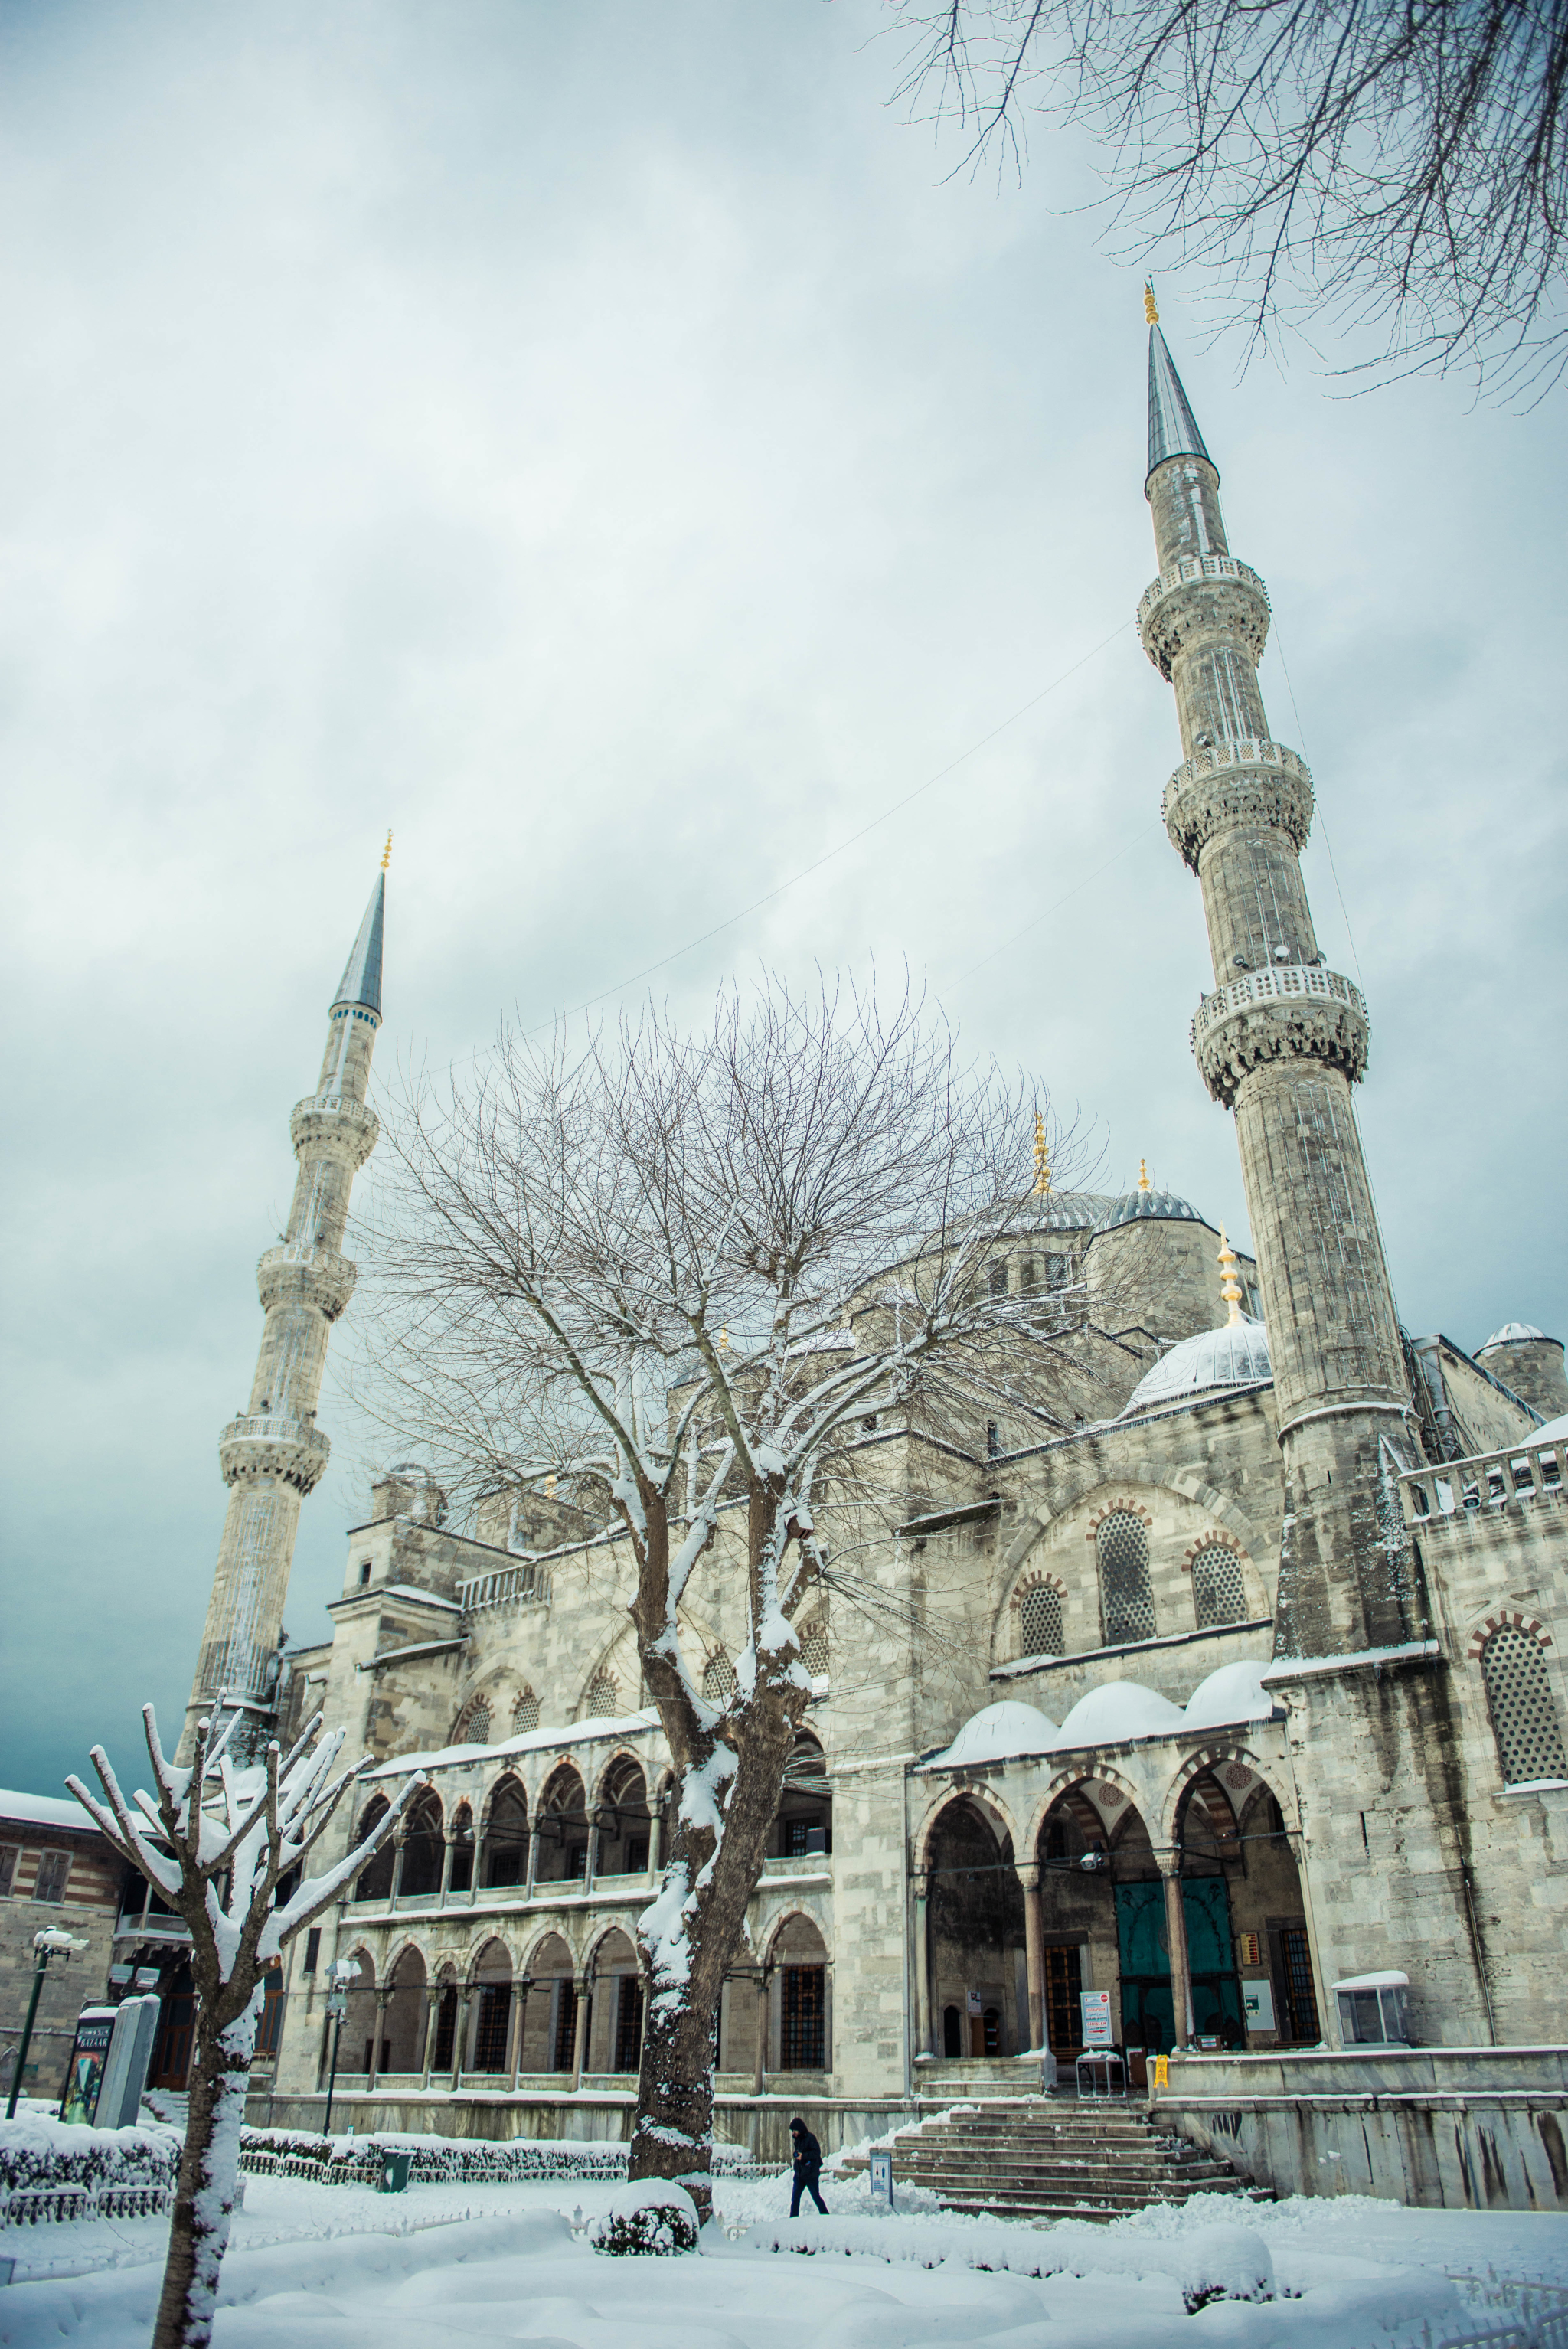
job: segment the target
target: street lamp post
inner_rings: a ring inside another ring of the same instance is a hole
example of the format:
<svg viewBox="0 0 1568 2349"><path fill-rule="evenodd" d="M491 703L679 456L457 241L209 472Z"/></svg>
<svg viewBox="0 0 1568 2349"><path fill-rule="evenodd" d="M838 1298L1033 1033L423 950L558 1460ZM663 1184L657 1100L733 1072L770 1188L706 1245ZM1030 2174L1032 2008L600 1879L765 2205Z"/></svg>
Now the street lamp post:
<svg viewBox="0 0 1568 2349"><path fill-rule="evenodd" d="M325 2003L325 2012L333 2026L333 2034L326 2106L324 2123L324 2137L329 2137L342 2025L347 2011L347 1982L357 1975L357 1967L353 1961L337 1960L330 1970L331 1985Z"/></svg>
<svg viewBox="0 0 1568 2349"><path fill-rule="evenodd" d="M6 2110L8 2120L15 2115L46 1971L52 1957L58 1956L68 1961L70 1955L82 1953L89 1947L88 1940L75 1938L59 1928L46 1928L32 1938L36 1956L32 1989Z"/></svg>

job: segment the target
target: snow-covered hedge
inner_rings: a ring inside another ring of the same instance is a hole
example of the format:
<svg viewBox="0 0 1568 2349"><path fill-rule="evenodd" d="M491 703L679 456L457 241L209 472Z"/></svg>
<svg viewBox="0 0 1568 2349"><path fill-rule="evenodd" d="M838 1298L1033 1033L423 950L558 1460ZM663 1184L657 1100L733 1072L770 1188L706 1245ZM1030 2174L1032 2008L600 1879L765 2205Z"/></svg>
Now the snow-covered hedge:
<svg viewBox="0 0 1568 2349"><path fill-rule="evenodd" d="M0 2225L66 2221L85 2217L134 2216L168 2207L181 2152L179 2133L159 2127L103 2130L71 2125L36 2113L0 2122Z"/></svg>
<svg viewBox="0 0 1568 2349"><path fill-rule="evenodd" d="M240 2165L242 2171L347 2184L376 2183L384 2154L394 2151L411 2155L409 2184L442 2182L474 2183L537 2180L621 2181L627 2177L629 2148L623 2141L455 2139L438 2136L385 2132L328 2140L318 2135L247 2127L242 2131ZM753 2177L759 2174L747 2148L715 2145L712 2168L717 2175Z"/></svg>
<svg viewBox="0 0 1568 2349"><path fill-rule="evenodd" d="M695 2204L686 2189L672 2181L642 2180L614 2195L607 2210L595 2219L589 2229L589 2242L596 2251L612 2255L670 2255L692 2251L696 2248L699 2228Z"/></svg>
<svg viewBox="0 0 1568 2349"><path fill-rule="evenodd" d="M1176 2275L1189 2315L1215 2302L1225 2300L1259 2302L1275 2298L1274 2266L1270 2252L1259 2235L1242 2228L1214 2227L1191 2236L1181 2247Z"/></svg>

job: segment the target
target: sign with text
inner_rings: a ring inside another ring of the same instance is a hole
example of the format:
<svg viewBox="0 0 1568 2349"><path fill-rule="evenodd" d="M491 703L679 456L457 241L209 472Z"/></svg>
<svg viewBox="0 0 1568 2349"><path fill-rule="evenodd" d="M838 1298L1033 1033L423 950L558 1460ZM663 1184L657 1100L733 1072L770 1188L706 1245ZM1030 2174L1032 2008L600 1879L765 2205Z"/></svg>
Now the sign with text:
<svg viewBox="0 0 1568 2349"><path fill-rule="evenodd" d="M892 2157L890 2151L872 2151L869 2157L869 2183L872 2199L884 2200L890 2211L893 2207Z"/></svg>
<svg viewBox="0 0 1568 2349"><path fill-rule="evenodd" d="M1241 1986L1246 2025L1249 2031L1272 2032L1276 2028L1272 1983L1268 1979L1257 1980L1243 1980Z"/></svg>
<svg viewBox="0 0 1568 2349"><path fill-rule="evenodd" d="M1082 2044L1085 2047L1108 2046L1112 2044L1111 1996L1109 1991L1079 1992L1082 2024Z"/></svg>
<svg viewBox="0 0 1568 2349"><path fill-rule="evenodd" d="M67 2124L93 2125L116 2020L114 2008L89 2007L83 2010L77 2023L58 2118Z"/></svg>

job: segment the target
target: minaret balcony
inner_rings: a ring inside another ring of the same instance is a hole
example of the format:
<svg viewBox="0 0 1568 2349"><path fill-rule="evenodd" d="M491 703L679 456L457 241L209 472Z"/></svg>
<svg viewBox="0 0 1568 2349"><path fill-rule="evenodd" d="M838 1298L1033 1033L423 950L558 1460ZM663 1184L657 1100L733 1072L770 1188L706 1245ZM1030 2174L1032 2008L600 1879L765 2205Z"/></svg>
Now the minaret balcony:
<svg viewBox="0 0 1568 2349"><path fill-rule="evenodd" d="M1169 682L1175 660L1191 643L1206 642L1241 643L1255 662L1261 657L1269 627L1270 607L1264 582L1251 566L1229 555L1211 554L1181 558L1147 587L1138 607L1138 626L1146 655Z"/></svg>
<svg viewBox="0 0 1568 2349"><path fill-rule="evenodd" d="M291 1115L291 1133L296 1154L308 1146L338 1145L352 1154L355 1171L365 1164L379 1136L379 1120L364 1102L350 1094L323 1094L304 1099L296 1104Z"/></svg>
<svg viewBox="0 0 1568 2349"><path fill-rule="evenodd" d="M328 1437L311 1422L289 1413L242 1414L227 1424L220 1440L220 1464L224 1481L231 1485L267 1477L277 1479L304 1495L312 1490L325 1470L331 1452Z"/></svg>
<svg viewBox="0 0 1568 2349"><path fill-rule="evenodd" d="M1310 771L1294 750L1271 740L1243 738L1201 748L1171 775L1164 792L1162 812L1171 843L1196 874L1202 849L1216 833L1239 829L1277 829L1287 833L1299 854L1308 838L1315 803Z"/></svg>
<svg viewBox="0 0 1568 2349"><path fill-rule="evenodd" d="M265 1311L284 1304L304 1303L316 1308L329 1323L340 1317L351 1299L356 1278L356 1265L332 1248L305 1243L285 1243L266 1251L258 1263L257 1282L260 1300Z"/></svg>
<svg viewBox="0 0 1568 2349"><path fill-rule="evenodd" d="M1191 1027L1191 1046L1201 1071L1215 1101L1232 1108L1245 1075L1263 1064L1290 1058L1309 1058L1341 1068L1352 1082L1362 1077L1368 1058L1369 1023L1364 997L1351 980L1319 965L1277 964L1243 976L1202 998Z"/></svg>

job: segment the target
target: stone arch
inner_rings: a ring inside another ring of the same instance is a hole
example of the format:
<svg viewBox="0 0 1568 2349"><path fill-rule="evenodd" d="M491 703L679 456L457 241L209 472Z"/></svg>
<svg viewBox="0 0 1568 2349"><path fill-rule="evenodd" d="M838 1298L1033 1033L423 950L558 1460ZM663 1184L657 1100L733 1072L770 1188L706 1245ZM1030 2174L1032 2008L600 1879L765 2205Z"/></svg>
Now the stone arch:
<svg viewBox="0 0 1568 2349"><path fill-rule="evenodd" d="M622 1749L612 1755L600 1773L592 1814L596 1826L595 1876L614 1877L645 1873L653 1848L653 1816L644 1764L634 1754Z"/></svg>
<svg viewBox="0 0 1568 2349"><path fill-rule="evenodd" d="M502 1772L491 1784L484 1797L483 1871L487 1888L521 1886L526 1883L531 1834L527 1789L520 1775L511 1770Z"/></svg>
<svg viewBox="0 0 1568 2349"><path fill-rule="evenodd" d="M829 1856L832 1848L832 1791L825 1751L814 1726L799 1725L783 1774L779 1801L766 1849L770 1857L806 1858Z"/></svg>
<svg viewBox="0 0 1568 2349"><path fill-rule="evenodd" d="M415 1941L406 1941L386 1971L387 2002L382 2022L384 2050L381 2070L407 2075L422 2070L428 1970L424 1952Z"/></svg>
<svg viewBox="0 0 1568 2349"><path fill-rule="evenodd" d="M1479 1661L1502 1783L1514 1785L1568 1779L1568 1750L1564 1744L1562 1714L1548 1667L1547 1651L1553 1641L1537 1620L1516 1612L1489 1621L1479 1651Z"/></svg>
<svg viewBox="0 0 1568 2349"><path fill-rule="evenodd" d="M346 1961L357 1970L346 1983L346 2011L339 2033L340 2062L343 2070L368 2075L372 2067L372 2051L379 2016L377 1990L385 1985L378 1983L374 1956L362 1943L349 1952Z"/></svg>
<svg viewBox="0 0 1568 2349"><path fill-rule="evenodd" d="M469 2042L464 2069L492 2075L509 2070L511 2024L514 1989L514 1971L511 1950L500 1935L487 1935L471 1952L465 1971L469 1993Z"/></svg>
<svg viewBox="0 0 1568 2349"><path fill-rule="evenodd" d="M356 1903L385 1903L390 1897L396 1857L394 1833L388 1834L356 1877L351 1899ZM356 1824L355 1839L358 1843L374 1829L392 1808L387 1795L377 1791L366 1805Z"/></svg>
<svg viewBox="0 0 1568 2349"><path fill-rule="evenodd" d="M1192 1504L1217 1524L1228 1529L1254 1561L1258 1554L1258 1530L1231 1496L1192 1472L1142 1467L1135 1477L1113 1484L1099 1471L1085 1471L1064 1481L1051 1500L1039 1499L1027 1509L1002 1563L1005 1575L1016 1575L1050 1526L1073 1515L1084 1502L1101 1493L1167 1492Z"/></svg>
<svg viewBox="0 0 1568 2349"><path fill-rule="evenodd" d="M530 1986L522 2029L521 2069L535 2074L571 2073L575 2050L579 1982L586 1978L587 1964L566 1933L557 1926L543 1930L531 1946L525 1970Z"/></svg>
<svg viewBox="0 0 1568 2349"><path fill-rule="evenodd" d="M533 1981L554 1978L558 1975L576 1975L583 1971L583 1962L567 1932L559 1924L540 1927L529 1944L520 1971Z"/></svg>
<svg viewBox="0 0 1568 2349"><path fill-rule="evenodd" d="M541 1790L534 1810L533 1831L538 1846L535 1868L535 1883L551 1883L586 1879L589 1826L586 1790L581 1770L574 1760L563 1757L556 1762Z"/></svg>
<svg viewBox="0 0 1568 2349"><path fill-rule="evenodd" d="M451 1746L467 1745L487 1747L491 1744L494 1726L490 1692L475 1689L465 1696L455 1717L449 1742Z"/></svg>
<svg viewBox="0 0 1568 2349"><path fill-rule="evenodd" d="M1007 1642L1010 1652L1006 1661L1022 1660L1025 1656L1058 1657L1066 1651L1064 1613L1068 1593L1062 1577L1044 1568L1025 1569L1016 1577L1002 1614L1011 1635ZM1038 1640L1042 1644L1026 1645L1029 1640Z"/></svg>
<svg viewBox="0 0 1568 2349"><path fill-rule="evenodd" d="M511 1715L511 1728L513 1736L530 1734L541 1726L541 1702L531 1684L523 1683L514 1696Z"/></svg>
<svg viewBox="0 0 1568 2349"><path fill-rule="evenodd" d="M439 1892L445 1858L445 1817L440 1797L433 1785L427 1782L412 1798L405 1812L402 1828L403 1856L398 1891L402 1897L422 1897Z"/></svg>
<svg viewBox="0 0 1568 2349"><path fill-rule="evenodd" d="M1195 1628L1218 1629L1255 1618L1260 1610L1267 1612L1267 1591L1246 1547L1228 1526L1212 1526L1188 1546L1182 1559L1182 1570L1192 1578L1191 1584Z"/></svg>
<svg viewBox="0 0 1568 2349"><path fill-rule="evenodd" d="M802 1904L797 1902L782 1908L776 1916L767 1921L760 1954L762 1962L769 1966L780 1961L780 1947L787 1930L793 1926L805 1927L814 1935L823 1962L830 1962L830 1953L820 1919ZM799 1933L791 1937L798 1944L802 1939Z"/></svg>
<svg viewBox="0 0 1568 2349"><path fill-rule="evenodd" d="M452 1847L449 1884L453 1891L472 1889L477 1846L474 1806L471 1798L465 1795L457 1798L451 1806L449 1834Z"/></svg>
<svg viewBox="0 0 1568 2349"><path fill-rule="evenodd" d="M1220 1773L1227 1765L1243 1765L1263 1782L1280 1807L1287 1833L1295 1836L1300 1832L1294 1799L1287 1800L1274 1782L1273 1766L1264 1762L1251 1747L1235 1741L1201 1746L1184 1756L1171 1778L1158 1812L1158 1840L1162 1848L1176 1848L1181 1813L1191 1784L1205 1772Z"/></svg>
<svg viewBox="0 0 1568 2349"><path fill-rule="evenodd" d="M1120 1770L1098 1761L1092 1766L1078 1761L1056 1771L1029 1814L1020 1851L1027 1855L1036 1854L1049 1814L1065 1796L1089 1784L1099 1784L1115 1789L1130 1811L1144 1812L1146 1792Z"/></svg>
<svg viewBox="0 0 1568 2349"><path fill-rule="evenodd" d="M930 1799L928 1807L915 1831L916 1868L929 1868L932 1838L944 1810L956 1802L967 1801L980 1811L998 1840L1011 1840L1016 1852L1019 1848L1015 1820L1005 1801L987 1785L959 1787L944 1784Z"/></svg>
<svg viewBox="0 0 1568 2349"><path fill-rule="evenodd" d="M1026 1973L1025 1896L1013 1827L985 1789L967 1787L951 1791L927 1826L923 1840L926 1939L922 1957L926 1968L937 2054L947 2060L1003 2058L1032 2044Z"/></svg>

